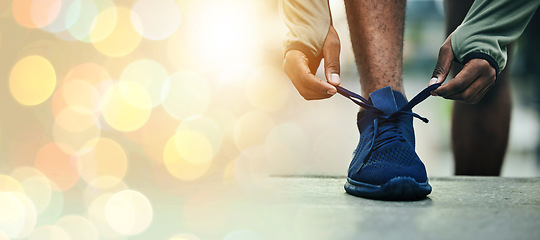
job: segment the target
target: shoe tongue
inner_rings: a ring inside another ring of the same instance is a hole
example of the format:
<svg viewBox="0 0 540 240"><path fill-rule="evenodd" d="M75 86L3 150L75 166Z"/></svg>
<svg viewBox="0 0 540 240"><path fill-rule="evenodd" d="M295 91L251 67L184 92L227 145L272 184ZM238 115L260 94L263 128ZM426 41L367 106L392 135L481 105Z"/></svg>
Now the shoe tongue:
<svg viewBox="0 0 540 240"><path fill-rule="evenodd" d="M374 106L378 109L382 111L387 115L390 115L398 111L398 107L400 107L406 103L406 101L402 95L398 92L392 90L390 86L383 88L378 90L370 94L370 99Z"/></svg>

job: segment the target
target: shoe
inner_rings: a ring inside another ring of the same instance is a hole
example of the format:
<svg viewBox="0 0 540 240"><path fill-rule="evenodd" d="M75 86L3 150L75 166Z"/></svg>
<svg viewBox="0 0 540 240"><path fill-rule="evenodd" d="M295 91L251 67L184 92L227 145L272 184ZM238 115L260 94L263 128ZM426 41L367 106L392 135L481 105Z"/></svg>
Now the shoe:
<svg viewBox="0 0 540 240"><path fill-rule="evenodd" d="M434 84L425 89L408 103L400 92L394 91L389 87L382 88L370 94L370 98L367 100L359 95L339 86L337 92L364 108L358 115L357 124L360 134L360 140L349 167L347 181L344 187L347 193L360 197L381 200L413 200L425 198L433 190L429 184L425 167L415 151L415 139L413 125L413 117L419 118L427 124L428 120L412 112L412 108L430 96L430 92L436 89L441 84Z"/></svg>

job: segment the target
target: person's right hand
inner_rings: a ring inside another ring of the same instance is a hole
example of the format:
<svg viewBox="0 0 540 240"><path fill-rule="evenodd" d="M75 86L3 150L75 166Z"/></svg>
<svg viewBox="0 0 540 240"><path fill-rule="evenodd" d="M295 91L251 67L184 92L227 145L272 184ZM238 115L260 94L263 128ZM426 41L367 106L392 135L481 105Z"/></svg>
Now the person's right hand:
<svg viewBox="0 0 540 240"><path fill-rule="evenodd" d="M283 67L285 72L291 80L293 84L303 98L307 100L315 100L328 98L334 95L337 91L336 86L340 86L340 64L339 60L340 48L340 41L337 33L333 26L330 26L328 33L322 48L322 52L324 60L325 74L328 82L318 79L310 69L309 64L310 59L303 53L297 50L291 50L287 52L283 63ZM317 61L313 59L312 61Z"/></svg>

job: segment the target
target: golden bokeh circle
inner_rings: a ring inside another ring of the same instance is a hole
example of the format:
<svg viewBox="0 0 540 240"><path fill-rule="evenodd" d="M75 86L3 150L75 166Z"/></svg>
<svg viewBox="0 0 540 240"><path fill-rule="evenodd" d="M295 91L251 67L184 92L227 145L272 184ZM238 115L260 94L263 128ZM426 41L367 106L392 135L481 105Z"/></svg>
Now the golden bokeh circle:
<svg viewBox="0 0 540 240"><path fill-rule="evenodd" d="M97 177L110 176L115 178L119 181L123 179L126 173L128 164L127 156L122 146L112 139L106 138L99 138L94 140L89 141L86 148L80 152L77 157L78 169L82 178L88 183L92 183Z"/></svg>
<svg viewBox="0 0 540 240"><path fill-rule="evenodd" d="M18 61L12 69L10 75L9 82L10 90L14 98L21 104L31 106L40 104L47 100L53 92L56 86L56 73L54 68L48 60L41 56L33 55L24 58Z"/></svg>
<svg viewBox="0 0 540 240"><path fill-rule="evenodd" d="M132 26L132 12L129 8L121 7L111 7L100 12L96 18L93 30L90 34L90 38L94 47L103 54L110 57L119 57L127 55L137 48L140 42L141 37Z"/></svg>
<svg viewBox="0 0 540 240"><path fill-rule="evenodd" d="M264 144L267 136L271 129L275 126L275 122L270 115L264 112L260 111L254 111L246 113L237 120L233 130L233 138L239 150L243 150L248 148L252 146L260 145Z"/></svg>
<svg viewBox="0 0 540 240"><path fill-rule="evenodd" d="M102 113L105 120L110 126L117 130L127 132L136 130L143 126L149 118L152 110L151 107L151 99L148 93L144 88L137 84L132 82L126 82L122 81L114 84L105 92L103 99Z"/></svg>
<svg viewBox="0 0 540 240"><path fill-rule="evenodd" d="M178 149L177 137L173 135L169 140L165 146L163 156L165 165L169 173L179 180L189 181L194 180L199 178L207 172L211 165L211 161L203 162L195 162L189 161L183 157L179 148Z"/></svg>

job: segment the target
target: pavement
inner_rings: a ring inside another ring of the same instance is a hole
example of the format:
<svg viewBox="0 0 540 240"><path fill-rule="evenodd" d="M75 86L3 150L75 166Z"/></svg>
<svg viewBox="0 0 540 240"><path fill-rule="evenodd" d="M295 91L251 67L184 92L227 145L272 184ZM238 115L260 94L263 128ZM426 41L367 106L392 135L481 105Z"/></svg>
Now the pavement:
<svg viewBox="0 0 540 240"><path fill-rule="evenodd" d="M433 191L426 199L410 202L394 202L363 199L346 194L343 188L345 177L303 176L275 176L255 179L239 188L235 187L225 187L221 184L205 186L196 196L184 201L176 201L171 198L154 200L155 212L153 228L135 239L142 239L168 237L168 232L181 229L200 239L250 240L263 239L311 239L502 239L540 239L540 178L462 177L430 178ZM193 193L193 189L183 190ZM160 219L169 219L162 223Z"/></svg>

